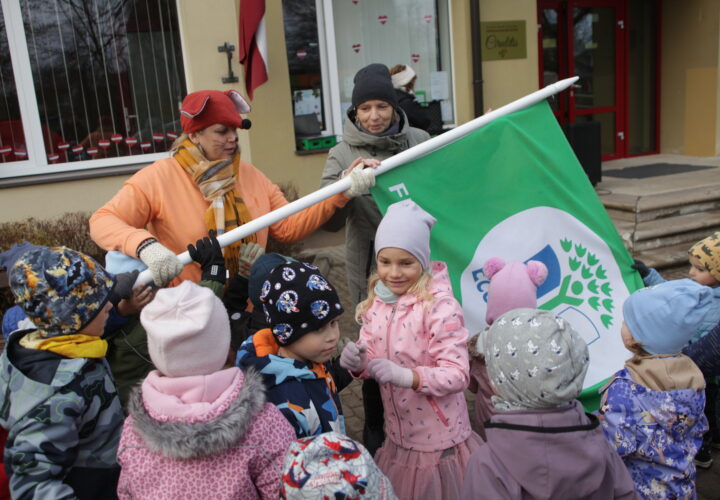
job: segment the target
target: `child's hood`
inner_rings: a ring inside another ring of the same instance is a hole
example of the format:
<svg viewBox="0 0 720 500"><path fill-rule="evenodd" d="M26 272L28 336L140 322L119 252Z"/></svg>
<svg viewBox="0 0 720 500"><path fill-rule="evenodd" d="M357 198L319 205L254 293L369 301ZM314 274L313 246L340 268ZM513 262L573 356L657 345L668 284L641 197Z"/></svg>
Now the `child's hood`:
<svg viewBox="0 0 720 500"><path fill-rule="evenodd" d="M432 261L430 266L432 275L432 279L430 287L431 292L435 295L440 294L448 294L452 297L453 292L448 269L446 263L439 261Z"/></svg>
<svg viewBox="0 0 720 500"><path fill-rule="evenodd" d="M265 391L261 376L252 369L242 374L236 368L214 373L216 380L213 385L226 385L225 390L219 390L210 398L194 395L192 389L183 386L194 382L189 380L166 380L164 384L158 379L153 384L146 383L134 389L129 400L129 408L134 428L151 450L172 459L189 459L215 455L222 453L244 438L255 417L262 411L266 402ZM182 377L181 379L196 379L200 377ZM188 407L184 413L182 406Z"/></svg>
<svg viewBox="0 0 720 500"><path fill-rule="evenodd" d="M640 410L640 417L646 422L655 424L664 429L667 434L673 436L679 440L683 440L703 418L705 401L704 391L698 389L652 390L638 383L633 378L627 369L622 369L615 377L621 379L627 379L634 388L632 396L636 399Z"/></svg>
<svg viewBox="0 0 720 500"><path fill-rule="evenodd" d="M264 329L257 332L246 340L237 352L236 365L245 370L252 367L264 375L267 383L272 386L292 380L308 380L323 378L325 373L321 373L321 365L314 364L312 365L278 355L279 347L270 329Z"/></svg>
<svg viewBox="0 0 720 500"><path fill-rule="evenodd" d="M544 410L524 410L499 412L491 418L490 425L486 425L487 445L491 453L491 460L500 462L515 481L533 498L548 498L548 492L556 494L573 491L575 498L583 498L607 486L602 483L606 479L607 457L615 451L610 448L595 417L586 415L578 401L574 401L568 406Z"/></svg>
<svg viewBox="0 0 720 500"><path fill-rule="evenodd" d="M58 392L64 387L71 383L87 364L101 361L84 358L70 359L50 351L42 350L28 349L20 345L20 339L33 330L18 330L9 337L8 342L0 360L0 385L7 387L13 394L22 394L22 397L15 397L5 402L0 412L0 424L7 429L17 421L21 419L32 409Z"/></svg>

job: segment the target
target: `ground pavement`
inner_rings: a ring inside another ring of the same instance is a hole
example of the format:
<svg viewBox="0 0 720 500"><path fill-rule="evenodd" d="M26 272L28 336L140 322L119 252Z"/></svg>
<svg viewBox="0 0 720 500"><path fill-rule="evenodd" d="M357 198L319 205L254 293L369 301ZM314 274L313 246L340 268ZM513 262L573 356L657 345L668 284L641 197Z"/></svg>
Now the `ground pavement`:
<svg viewBox="0 0 720 500"><path fill-rule="evenodd" d="M344 265L344 245L338 243L338 236L319 235L318 239L306 242L304 254L307 261L312 261L336 288L343 304L348 304ZM361 382L356 380L349 386L342 391L340 395L343 407L347 432L350 437L361 442L364 417L362 402ZM697 488L699 500L720 500L720 450L714 450L715 465L708 470L698 470ZM341 342L338 349L338 354L345 343L350 340L356 340L359 329L353 318L353 311L346 310L340 319L341 327ZM666 279L677 279L686 277L689 265L660 271ZM466 391L466 396L468 400L468 407L472 408L472 394ZM324 243L333 243L333 246L323 246L313 249L310 245L320 245Z"/></svg>

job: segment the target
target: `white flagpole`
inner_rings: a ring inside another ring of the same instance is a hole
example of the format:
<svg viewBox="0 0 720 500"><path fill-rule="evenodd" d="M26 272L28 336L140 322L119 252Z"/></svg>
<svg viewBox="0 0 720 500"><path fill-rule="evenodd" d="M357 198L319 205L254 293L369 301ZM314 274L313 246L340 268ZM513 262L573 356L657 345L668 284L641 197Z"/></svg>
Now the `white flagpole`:
<svg viewBox="0 0 720 500"><path fill-rule="evenodd" d="M500 117L533 105L547 98L568 88L580 78L575 76L554 83L455 128L386 159L374 171L376 177L396 167L409 162L447 145L484 126L488 123ZM333 183L234 229L217 237L220 246L224 247L277 222L304 209L339 193L346 191L350 186L350 180L348 176ZM150 270L144 270L138 277L134 286L139 286L153 281ZM188 252L183 252L177 256L181 263L186 265L192 262Z"/></svg>

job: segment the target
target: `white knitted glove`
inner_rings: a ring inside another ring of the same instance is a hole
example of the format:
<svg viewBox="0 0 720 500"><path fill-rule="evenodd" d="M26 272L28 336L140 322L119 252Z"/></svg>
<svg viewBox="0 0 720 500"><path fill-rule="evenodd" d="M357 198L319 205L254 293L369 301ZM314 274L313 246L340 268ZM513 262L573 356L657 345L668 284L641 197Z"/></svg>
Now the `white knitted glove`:
<svg viewBox="0 0 720 500"><path fill-rule="evenodd" d="M239 267L238 274L247 279L250 274L250 269L256 260L265 253L265 249L257 243L254 242L242 243L239 254Z"/></svg>
<svg viewBox="0 0 720 500"><path fill-rule="evenodd" d="M154 283L159 287L163 287L181 272L184 266L174 253L158 242L154 242L142 249L138 256L148 267L152 274Z"/></svg>
<svg viewBox="0 0 720 500"><path fill-rule="evenodd" d="M375 185L375 174L373 168L364 168L364 164L360 163L350 171L349 176L351 181L351 185L349 189L344 192L349 197L353 198L359 196L369 193L369 189Z"/></svg>
<svg viewBox="0 0 720 500"><path fill-rule="evenodd" d="M357 344L354 342L349 342L342 351L340 358L340 366L354 373L358 374L364 371L367 365L367 347L363 344Z"/></svg>
<svg viewBox="0 0 720 500"><path fill-rule="evenodd" d="M399 387L411 388L413 384L413 374L412 369L404 368L389 360L380 358L377 358L370 361L368 365L368 371L373 378L380 384L390 383Z"/></svg>

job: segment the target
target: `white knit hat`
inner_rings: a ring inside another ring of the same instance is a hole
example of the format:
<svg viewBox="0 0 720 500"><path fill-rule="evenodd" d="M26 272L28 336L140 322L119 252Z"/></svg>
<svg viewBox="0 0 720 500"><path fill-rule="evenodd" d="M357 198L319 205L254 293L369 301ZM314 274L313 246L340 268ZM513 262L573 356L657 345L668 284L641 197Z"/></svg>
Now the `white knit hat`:
<svg viewBox="0 0 720 500"><path fill-rule="evenodd" d="M398 88L405 87L416 76L416 72L408 65L406 65L404 70L394 74L391 77L394 88Z"/></svg>
<svg viewBox="0 0 720 500"><path fill-rule="evenodd" d="M175 288L160 289L153 300L142 311L140 316L141 322L147 333L149 354L156 368L165 376L179 377L210 374L223 368L228 355L230 340L230 326L227 312L221 300L208 288L200 286L190 281L185 281Z"/></svg>

